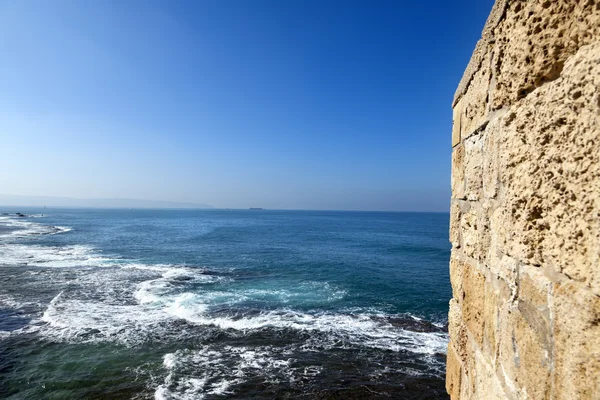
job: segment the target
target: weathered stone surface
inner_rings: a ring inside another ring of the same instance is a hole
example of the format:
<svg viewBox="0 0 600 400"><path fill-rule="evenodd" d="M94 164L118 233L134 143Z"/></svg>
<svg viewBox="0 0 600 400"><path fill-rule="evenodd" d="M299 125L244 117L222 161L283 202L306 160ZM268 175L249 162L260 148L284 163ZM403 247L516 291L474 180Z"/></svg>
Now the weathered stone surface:
<svg viewBox="0 0 600 400"><path fill-rule="evenodd" d="M582 46L593 42L600 35L600 9L596 1L553 0L539 1L509 1L504 18L493 30L493 51L495 61L494 70L495 85L491 102L492 109L511 105L545 83L560 77L565 61Z"/></svg>
<svg viewBox="0 0 600 400"><path fill-rule="evenodd" d="M498 317L501 299L491 284L486 284L485 287L484 297L483 318L484 323L483 330L484 337L482 349L484 357L488 357L488 361L491 365L496 358L498 323Z"/></svg>
<svg viewBox="0 0 600 400"><path fill-rule="evenodd" d="M462 209L460 227L461 247L465 255L481 262L485 262L487 260L491 237L489 226L489 218L488 216L489 210L486 204L480 204L472 205L466 211Z"/></svg>
<svg viewBox="0 0 600 400"><path fill-rule="evenodd" d="M490 95L486 102L492 110L513 104L541 85L556 78L560 75L565 61L582 46L594 42L600 33L600 8L595 0L579 1L567 0L541 1L498 0L494 6L483 32L482 39L477 43L474 53L455 94L453 107L471 90L479 91L484 87L475 81L478 73L487 68L486 62L491 55L491 80L493 85L490 89Z"/></svg>
<svg viewBox="0 0 600 400"><path fill-rule="evenodd" d="M474 383L473 384L474 388L472 393L469 397L465 396L467 398L475 399L498 400L505 400L510 398L505 392L496 376L495 372L492 366L488 363L483 354L479 352L475 352L471 366Z"/></svg>
<svg viewBox="0 0 600 400"><path fill-rule="evenodd" d="M600 183L600 42L580 48L579 52L566 62L561 77L533 92L503 118L504 128L493 132L499 136L500 180L504 190L502 218L506 227L504 242L505 252L523 262L533 265L548 265L590 287L596 294L600 294Z"/></svg>
<svg viewBox="0 0 600 400"><path fill-rule="evenodd" d="M463 176L465 189L464 196L468 201L477 201L481 199L483 187L483 146L485 139L483 134L478 134L465 139L462 144L464 147L464 169Z"/></svg>
<svg viewBox="0 0 600 400"><path fill-rule="evenodd" d="M489 52L489 46L492 41L493 43L493 31L496 27L503 19L505 14L505 10L508 4L508 0L498 0L494 5L489 15L482 33L482 38L477 43L473 54L454 95L452 106L455 107L458 101L470 86L473 75L480 69L483 58L486 57Z"/></svg>
<svg viewBox="0 0 600 400"><path fill-rule="evenodd" d="M468 355L468 339L467 330L462 321L462 310L456 299L452 299L449 304L448 329L450 334L453 338L452 345L458 357L461 362L466 362Z"/></svg>
<svg viewBox="0 0 600 400"><path fill-rule="evenodd" d="M489 110L488 103L488 99L489 95L488 90L492 76L491 63L491 55L486 54L481 61L480 69L475 72L471 78L470 89L464 94L455 108L455 113L459 113L460 123L460 135L462 141L480 130L487 120Z"/></svg>
<svg viewBox="0 0 600 400"><path fill-rule="evenodd" d="M506 302L516 302L518 291L518 283L519 263L514 259L501 253L491 253L489 259L488 264L488 268L492 277L495 278L488 284L492 285L501 298Z"/></svg>
<svg viewBox="0 0 600 400"><path fill-rule="evenodd" d="M468 263L463 263L464 269L462 287L462 293L458 293L462 298L461 304L462 308L462 318L468 330L472 335L477 344L481 347L483 343L484 329L485 280L484 276L479 272L477 268L472 266Z"/></svg>
<svg viewBox="0 0 600 400"><path fill-rule="evenodd" d="M534 308L544 314L544 319L549 319L548 312L548 307L552 285L552 281L546 277L540 269L532 266L521 265L519 269L518 286L518 296L519 308L521 308L521 303L526 302L529 304L528 308Z"/></svg>
<svg viewBox="0 0 600 400"><path fill-rule="evenodd" d="M493 134L493 130L487 128L483 135L483 146L482 169L482 189L483 197L487 199L495 199L498 193L499 185L499 160L498 145L497 141L498 135Z"/></svg>
<svg viewBox="0 0 600 400"><path fill-rule="evenodd" d="M452 180L452 195L453 199L465 199L466 197L465 193L464 170L465 169L464 160L465 155L464 152L464 145L460 144L453 149L452 154L452 168L451 172Z"/></svg>
<svg viewBox="0 0 600 400"><path fill-rule="evenodd" d="M497 0L454 98L452 194L450 237L453 248L450 263L453 298L450 302L449 321L450 346L448 363L447 388L453 399L600 399L600 0Z"/></svg>
<svg viewBox="0 0 600 400"><path fill-rule="evenodd" d="M468 212L462 214L460 224L461 235L463 252L470 257L474 257L478 249L478 217L477 210L470 209Z"/></svg>
<svg viewBox="0 0 600 400"><path fill-rule="evenodd" d="M521 391L530 398L541 399L550 399L551 391L552 353L553 349L551 327L548 303L549 299L549 294L552 284L542 273L539 268L520 265L518 286L519 290L516 310L514 310L508 318L508 324L513 330L512 345L519 360L514 380Z"/></svg>
<svg viewBox="0 0 600 400"><path fill-rule="evenodd" d="M460 221L462 214L461 207L458 202L451 202L450 222L450 226L449 224L450 229L449 233L450 241L454 248L461 248L460 229Z"/></svg>
<svg viewBox="0 0 600 400"><path fill-rule="evenodd" d="M525 398L538 399L542 400L550 397L551 382L550 377L551 369L550 354L540 341L535 328L530 325L520 312L515 312L509 320L509 324L513 327L513 345L516 349L516 353L518 358L518 367L517 374L515 378L516 384Z"/></svg>
<svg viewBox="0 0 600 400"><path fill-rule="evenodd" d="M577 282L567 281L554 284L553 291L553 301L551 305L551 311L554 318L554 372L553 382L556 399L597 399L600 394L600 297L594 294L587 288Z"/></svg>
<svg viewBox="0 0 600 400"><path fill-rule="evenodd" d="M449 345L447 353L447 361L446 374L451 378L446 381L446 389L453 399L458 399L460 392L462 370L461 363L453 347L454 346Z"/></svg>
<svg viewBox="0 0 600 400"><path fill-rule="evenodd" d="M452 287L453 293L455 294L454 298L458 301L462 301L462 296L464 277L466 266L461 256L459 255L457 250L452 250L450 261L450 280Z"/></svg>
<svg viewBox="0 0 600 400"><path fill-rule="evenodd" d="M499 310L499 326L497 358L495 365L499 379L507 390L517 394L520 392L517 382L519 375L521 364L520 357L514 331L516 326L514 314L518 312L515 307L504 307Z"/></svg>
<svg viewBox="0 0 600 400"><path fill-rule="evenodd" d="M458 105L454 108L453 113L452 138L452 145L453 147L461 142L461 121L462 111L461 107Z"/></svg>

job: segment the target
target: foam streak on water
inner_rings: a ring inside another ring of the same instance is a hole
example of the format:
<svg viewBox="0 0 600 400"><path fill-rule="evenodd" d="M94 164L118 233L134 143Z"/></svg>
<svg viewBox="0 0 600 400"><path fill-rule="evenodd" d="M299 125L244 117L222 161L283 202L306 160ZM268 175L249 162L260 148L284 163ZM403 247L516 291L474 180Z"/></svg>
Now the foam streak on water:
<svg viewBox="0 0 600 400"><path fill-rule="evenodd" d="M79 375L80 384L68 389L73 397L116 395L126 398L183 399L303 396L307 398L329 398L341 393L354 393L344 397L384 397L421 392L430 396L443 398L444 353L448 342L443 320L418 308L403 310L401 293L378 297L362 287L382 285L372 264L346 270L343 245L321 249L322 269L310 265L316 247L308 238L295 258L279 254L279 248L269 249L272 258L265 259L265 243L247 245L250 236L234 236L243 244L228 245L227 258L240 261L223 263L222 249L233 237L216 237L210 245L197 245L220 230L215 222L199 238L190 234L174 244L155 243L156 238L142 231L131 234L133 220L119 229L127 243L112 246L94 239L94 224L71 228L62 225L52 225L43 220L2 216L0 222L0 341L8 350L0 355L0 382L0 395L44 397L44 390L61 390L62 384ZM195 262L167 262L186 251L215 264ZM194 242L170 257L160 254L185 240ZM19 374L27 373L36 388L19 387ZM102 363L93 377L89 377L90 362ZM49 364L55 370L54 377L42 372ZM63 375L61 365L70 365L69 376ZM213 252L210 257L195 254L203 250ZM284 249L291 244L283 240L278 245ZM261 221L252 220L247 226L260 225ZM42 354L33 355L42 344ZM143 245L147 255L136 249ZM242 224L225 223L226 228Z"/></svg>

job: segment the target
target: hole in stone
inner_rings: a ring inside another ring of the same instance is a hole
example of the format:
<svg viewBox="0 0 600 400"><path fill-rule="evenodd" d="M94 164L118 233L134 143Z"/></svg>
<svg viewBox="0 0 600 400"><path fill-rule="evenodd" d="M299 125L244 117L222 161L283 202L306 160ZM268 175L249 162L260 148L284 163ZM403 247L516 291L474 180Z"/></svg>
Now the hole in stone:
<svg viewBox="0 0 600 400"><path fill-rule="evenodd" d="M518 99L521 99L527 96L527 94L532 90L526 89L521 89L518 93Z"/></svg>

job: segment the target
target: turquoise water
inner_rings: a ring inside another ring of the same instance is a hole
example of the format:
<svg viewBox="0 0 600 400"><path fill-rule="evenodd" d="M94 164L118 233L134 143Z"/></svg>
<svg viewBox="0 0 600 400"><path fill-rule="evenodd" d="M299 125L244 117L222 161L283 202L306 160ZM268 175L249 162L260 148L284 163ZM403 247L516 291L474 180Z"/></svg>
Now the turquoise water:
<svg viewBox="0 0 600 400"><path fill-rule="evenodd" d="M0 216L0 398L178 399L221 398L447 398L443 386L447 305L450 297L449 272L448 213L408 213L242 210L118 210L20 209L29 217Z"/></svg>

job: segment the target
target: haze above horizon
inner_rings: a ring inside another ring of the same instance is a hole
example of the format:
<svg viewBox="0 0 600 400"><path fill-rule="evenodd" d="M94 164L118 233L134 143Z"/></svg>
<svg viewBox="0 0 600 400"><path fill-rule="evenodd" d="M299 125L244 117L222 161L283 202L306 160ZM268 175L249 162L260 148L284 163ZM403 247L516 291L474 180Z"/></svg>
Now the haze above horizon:
<svg viewBox="0 0 600 400"><path fill-rule="evenodd" d="M148 1L134 0L125 2L43 1L0 2L0 75L0 126L2 150L0 192L12 195L87 198L122 198L206 204L219 208L239 208L422 211L448 211L450 194L451 100L494 0L436 1L432 2L362 1Z"/></svg>

